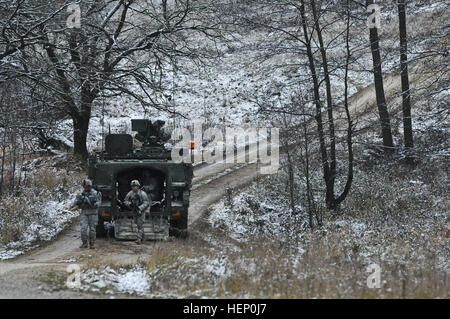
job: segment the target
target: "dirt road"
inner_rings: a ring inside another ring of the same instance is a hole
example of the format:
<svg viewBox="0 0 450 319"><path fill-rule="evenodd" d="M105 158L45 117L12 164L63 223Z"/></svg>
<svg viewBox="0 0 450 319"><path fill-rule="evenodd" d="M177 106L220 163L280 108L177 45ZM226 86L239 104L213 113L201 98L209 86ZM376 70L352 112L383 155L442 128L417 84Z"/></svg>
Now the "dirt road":
<svg viewBox="0 0 450 319"><path fill-rule="evenodd" d="M0 262L0 298L73 298L92 297L96 298L100 296L67 290L53 291L41 282L38 277L57 271L64 271L69 263L73 261L81 265L89 264L100 265L127 265L136 263L139 259L149 254L158 245L164 245L164 242L148 242L144 245L138 247L132 242L121 242L103 239L97 240L97 250L82 250L78 248L80 243L79 236L80 230L78 220L75 220L73 225L65 231L52 243L13 260ZM238 165L220 163L214 164L214 168L203 166L194 173L196 179L201 182L194 185L191 197L191 205L189 211L189 224L192 225L204 212L208 207L224 195L227 187L235 188L242 187L254 179L257 175L257 165Z"/></svg>

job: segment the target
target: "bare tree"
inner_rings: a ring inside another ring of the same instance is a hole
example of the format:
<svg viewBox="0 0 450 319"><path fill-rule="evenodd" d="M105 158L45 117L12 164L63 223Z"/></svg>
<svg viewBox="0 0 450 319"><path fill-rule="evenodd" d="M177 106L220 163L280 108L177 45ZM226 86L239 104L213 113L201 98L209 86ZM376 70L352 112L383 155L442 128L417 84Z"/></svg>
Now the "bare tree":
<svg viewBox="0 0 450 319"><path fill-rule="evenodd" d="M393 141L390 121L390 117L388 111L383 82L382 63L380 51L378 31L377 26L370 28L370 42L372 55L374 80L375 85L376 97L380 121L381 127L381 131L383 140L383 144L387 152L392 151L393 146ZM366 0L366 8L374 4L374 0Z"/></svg>
<svg viewBox="0 0 450 319"><path fill-rule="evenodd" d="M400 60L401 74L402 96L403 123L404 133L404 144L406 148L413 148L413 135L412 126L411 109L410 92L409 81L408 68L407 45L406 17L406 0L398 0L399 33L400 35Z"/></svg>
<svg viewBox="0 0 450 319"><path fill-rule="evenodd" d="M275 67L292 72L292 83L287 81L278 85L277 92L283 87L296 89L299 96L306 91L311 93L308 97L296 99L296 107L273 108L268 100L261 102L257 102L262 112L269 112L273 114L281 114L281 124L284 128L283 120L286 114L297 118L295 122L297 132L298 142L303 147L305 143L309 143L303 154L308 153L308 163L302 161L301 166L308 166L306 194L309 203L313 206L313 196L310 175L311 160L318 158L322 172L325 185L325 202L328 209L336 209L346 197L350 189L353 177L353 157L352 136L353 126L348 112L348 129L344 130L346 136L344 141L348 143L348 160L349 166L344 189L337 195L335 188L338 173L336 148L337 142L341 140L341 126L336 132L336 123L338 107L333 100L337 99L335 88L332 85L331 76L338 76L345 79L346 84L348 79L348 67L353 61L350 56L346 58L341 55L330 62L328 55L332 48L344 43L345 32L339 31L337 35L325 38L324 33L330 30L341 21L342 17L348 17L350 29L350 17L349 8L344 15L342 7L338 6L332 1L321 1L319 6L317 1L312 0L306 1L265 1L259 11L269 10L280 14L269 16L253 16L246 14L243 19L245 25L270 30L270 38L265 38L264 42L258 48L263 54L257 58L263 61L278 55L285 55L292 59L285 63ZM293 156L288 149L288 167L292 166ZM331 11L335 12L335 17L325 19L324 14ZM307 117L307 133L298 120L305 120ZM315 121L316 128L312 134L310 130L313 124L311 120ZM292 180L293 173L288 170L289 179ZM310 140L312 136L317 139L317 144ZM348 102L343 106L348 108ZM348 95L347 89L343 94ZM308 142L304 139L308 135ZM293 126L287 129L294 130ZM305 109L303 104L308 104ZM269 67L273 68L272 62ZM258 97L253 100L258 101Z"/></svg>
<svg viewBox="0 0 450 319"><path fill-rule="evenodd" d="M24 72L33 84L40 87L47 98L40 98L49 107L64 114L73 121L74 153L86 158L88 154L86 139L94 102L101 97L116 98L122 94L130 96L146 108L152 107L170 111L165 103L158 98L163 90L162 80L169 64L174 64L181 58L198 58L208 53L190 45L189 37L196 33L214 37L215 27L211 21L205 22L201 19L202 14L207 14L208 6L203 3L193 4L191 0L167 1L135 0L106 0L100 1L84 0L80 2L81 13L81 28L71 28L66 25L68 13L53 9L61 1L51 1L40 8L52 17L34 29L35 35L33 44L24 50L28 57L24 63L24 70L38 70L31 72Z"/></svg>
<svg viewBox="0 0 450 319"><path fill-rule="evenodd" d="M328 63L325 46L323 41L318 11L314 0L310 0L310 6L314 22L312 31L308 24L305 9L305 0L300 0L301 4L299 8L302 24L304 40L309 63L309 69L314 88L314 101L316 108L316 117L317 127L324 179L326 186L326 200L327 208L332 209L336 209L342 201L346 198L351 186L353 174L353 154L351 138L352 136L352 124L348 110L347 97L347 80L349 59L348 32L350 25L348 21L347 26L347 36L346 40L347 46L347 55L345 77L346 88L345 95L345 105L348 123L347 140L349 151L349 171L344 191L336 197L334 189L336 174L336 149L332 98L331 85L329 80ZM318 40L322 63L325 78L327 107L330 141L329 151L325 142L322 115L322 111L320 87L316 65L314 58L313 37L315 30Z"/></svg>
<svg viewBox="0 0 450 319"><path fill-rule="evenodd" d="M3 64L8 62L4 59L24 49L29 46L36 44L40 41L40 37L37 33L39 29L60 13L65 9L66 4L59 5L50 12L41 11L43 2L41 1L13 0L0 0L0 62Z"/></svg>

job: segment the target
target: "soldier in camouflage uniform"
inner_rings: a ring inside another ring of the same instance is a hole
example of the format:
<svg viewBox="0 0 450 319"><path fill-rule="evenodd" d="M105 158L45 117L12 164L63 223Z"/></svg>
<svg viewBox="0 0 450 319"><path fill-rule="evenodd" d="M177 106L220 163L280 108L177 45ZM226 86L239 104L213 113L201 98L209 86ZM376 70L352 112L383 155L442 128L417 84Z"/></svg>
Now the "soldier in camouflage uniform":
<svg viewBox="0 0 450 319"><path fill-rule="evenodd" d="M146 209L150 206L150 201L147 195L144 191L140 189L140 182L134 179L131 183L132 190L126 195L124 202L125 206L133 210L136 214L134 218L134 222L136 223L138 229L137 234L137 238L136 243L141 244L144 239L144 227L143 227L145 220L145 213Z"/></svg>
<svg viewBox="0 0 450 319"><path fill-rule="evenodd" d="M79 248L88 248L88 240L89 242L89 248L94 249L94 246L96 238L96 227L98 223L98 214L97 209L101 202L101 194L92 188L92 181L86 178L83 182L83 186L84 190L79 194L77 196L75 202L76 206L81 209L80 219L81 225L81 236L82 244Z"/></svg>

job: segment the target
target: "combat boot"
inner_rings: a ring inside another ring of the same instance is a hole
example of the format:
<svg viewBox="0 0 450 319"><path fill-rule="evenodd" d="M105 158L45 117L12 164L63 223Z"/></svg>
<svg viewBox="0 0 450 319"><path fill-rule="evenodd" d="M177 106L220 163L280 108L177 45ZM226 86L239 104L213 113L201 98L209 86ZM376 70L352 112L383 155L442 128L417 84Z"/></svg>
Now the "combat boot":
<svg viewBox="0 0 450 319"><path fill-rule="evenodd" d="M79 247L80 248L88 248L88 246L87 242L83 242Z"/></svg>
<svg viewBox="0 0 450 319"><path fill-rule="evenodd" d="M95 249L95 245L94 242L91 242L89 246L91 246L88 248L92 249Z"/></svg>

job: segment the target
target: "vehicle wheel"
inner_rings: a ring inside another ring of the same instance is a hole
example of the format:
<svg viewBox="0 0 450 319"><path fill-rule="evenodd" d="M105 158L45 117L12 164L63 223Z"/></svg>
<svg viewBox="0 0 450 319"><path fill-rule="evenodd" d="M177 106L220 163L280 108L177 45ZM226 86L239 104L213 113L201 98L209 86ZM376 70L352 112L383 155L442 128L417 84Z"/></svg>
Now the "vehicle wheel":
<svg viewBox="0 0 450 319"><path fill-rule="evenodd" d="M101 238L107 237L106 236L106 231L104 225L104 220L103 218L99 218L98 223L96 227L96 237Z"/></svg>
<svg viewBox="0 0 450 319"><path fill-rule="evenodd" d="M178 224L176 220L171 220L170 223L169 232L169 236L178 237Z"/></svg>
<svg viewBox="0 0 450 319"><path fill-rule="evenodd" d="M188 237L188 223L187 214L185 214L178 222L178 238L185 239Z"/></svg>
<svg viewBox="0 0 450 319"><path fill-rule="evenodd" d="M115 238L115 230L113 225L112 227L110 227L105 231L107 236L107 238Z"/></svg>
<svg viewBox="0 0 450 319"><path fill-rule="evenodd" d="M173 236L177 238L186 239L188 236L188 221L187 214L183 214L180 219L175 220L171 220L170 225L169 232L169 236Z"/></svg>

